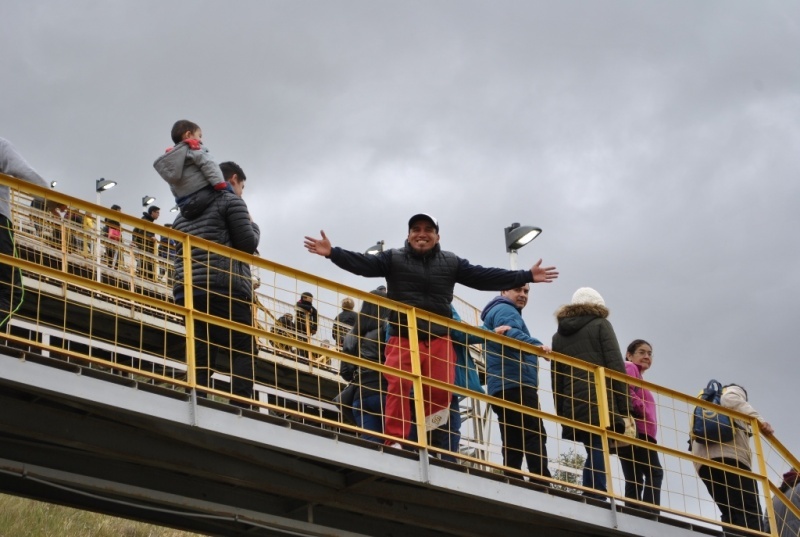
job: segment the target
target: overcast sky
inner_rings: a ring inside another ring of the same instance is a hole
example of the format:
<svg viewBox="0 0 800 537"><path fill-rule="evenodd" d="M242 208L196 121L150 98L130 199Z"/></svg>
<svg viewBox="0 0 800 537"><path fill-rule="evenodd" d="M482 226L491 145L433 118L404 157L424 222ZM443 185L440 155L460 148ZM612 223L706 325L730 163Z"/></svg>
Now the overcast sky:
<svg viewBox="0 0 800 537"><path fill-rule="evenodd" d="M102 196L103 205L120 204L128 214L140 215L142 195L156 196L164 224L172 219L170 192L151 164L170 144L172 122L185 117L202 125L206 145L217 160L236 160L248 174L245 196L262 231L261 253L266 258L367 290L378 284L348 274L302 248L302 236L325 230L333 244L360 251L382 239L390 246L402 246L411 214L428 211L440 220L442 246L479 265L508 267L502 229L514 222L543 227L543 234L519 253L523 268L541 258L561 271L556 284L535 286L525 317L532 333L547 343L557 327L553 313L579 286L593 286L604 296L622 348L638 337L654 345L655 363L646 378L694 395L710 377L745 384L753 402L795 454L800 453L797 414L785 404L798 378L797 324L800 203L800 2L787 0L622 2L316 1L2 1L0 130L47 179L58 179L60 191L94 201L94 180L102 176L120 185ZM480 308L494 295L458 287L456 293Z"/></svg>

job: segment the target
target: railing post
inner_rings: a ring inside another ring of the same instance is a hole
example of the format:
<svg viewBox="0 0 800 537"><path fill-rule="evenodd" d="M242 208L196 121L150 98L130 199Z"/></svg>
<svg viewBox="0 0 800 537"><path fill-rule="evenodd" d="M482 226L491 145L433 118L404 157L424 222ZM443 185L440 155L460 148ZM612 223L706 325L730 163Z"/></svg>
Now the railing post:
<svg viewBox="0 0 800 537"><path fill-rule="evenodd" d="M758 464L760 481L764 494L766 514L768 520L772 535L778 535L778 528L772 500L772 495L770 494L769 471L764 456L760 429L756 418L751 418L751 427L753 431L753 435L756 458Z"/></svg>
<svg viewBox="0 0 800 537"><path fill-rule="evenodd" d="M187 235L184 240L182 253L183 263L183 280L184 304L187 309L185 321L187 377L187 381L191 390L197 391L196 376L196 358L194 341L195 341L193 304L192 261L192 249L191 238Z"/></svg>
<svg viewBox="0 0 800 537"><path fill-rule="evenodd" d="M600 424L602 441L607 491L610 494L612 506L614 502L614 495L612 479L610 471L610 456L607 432L613 425L609 420L609 410L610 408L608 398L607 381L604 367L596 366L594 371L595 387L597 397L599 420ZM613 509L614 523L616 527L616 511Z"/></svg>
<svg viewBox="0 0 800 537"><path fill-rule="evenodd" d="M423 449L427 450L427 433L425 423L424 399L423 392L424 388L421 376L421 370L419 344L416 309L412 308L407 315L408 327L408 339L410 348L411 366L411 371L414 376L413 382L414 392L414 411L416 423L418 441L423 445Z"/></svg>

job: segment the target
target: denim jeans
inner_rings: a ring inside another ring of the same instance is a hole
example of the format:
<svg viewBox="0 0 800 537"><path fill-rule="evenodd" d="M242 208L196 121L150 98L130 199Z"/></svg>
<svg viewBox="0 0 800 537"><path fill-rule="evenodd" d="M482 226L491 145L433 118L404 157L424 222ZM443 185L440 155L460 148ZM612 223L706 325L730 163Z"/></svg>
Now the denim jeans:
<svg viewBox="0 0 800 537"><path fill-rule="evenodd" d="M385 405L383 396L377 392L372 391L365 393L363 397L356 397L353 402L353 412L357 425L362 428L383 434L384 424L383 409ZM384 443L383 439L377 436L366 434L362 434L361 438L378 443Z"/></svg>
<svg viewBox="0 0 800 537"><path fill-rule="evenodd" d="M583 470L582 483L584 486L605 492L607 489L603 449L602 442L602 437L598 435L589 435L587 440L584 440L584 444L587 454Z"/></svg>

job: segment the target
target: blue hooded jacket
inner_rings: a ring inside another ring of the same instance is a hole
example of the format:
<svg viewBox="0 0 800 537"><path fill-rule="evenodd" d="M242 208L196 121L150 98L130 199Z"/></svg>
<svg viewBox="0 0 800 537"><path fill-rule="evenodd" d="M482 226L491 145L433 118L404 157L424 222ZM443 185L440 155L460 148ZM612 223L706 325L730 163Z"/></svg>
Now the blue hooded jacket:
<svg viewBox="0 0 800 537"><path fill-rule="evenodd" d="M487 390L490 395L494 395L502 391L523 387L538 388L538 356L531 354L523 353L519 350L487 340L486 348ZM502 296L498 296L491 300L482 311L481 316L485 329L493 332L496 327L506 325L512 327L505 336L527 343L539 346L544 344L531 335L521 315L521 310L510 300Z"/></svg>

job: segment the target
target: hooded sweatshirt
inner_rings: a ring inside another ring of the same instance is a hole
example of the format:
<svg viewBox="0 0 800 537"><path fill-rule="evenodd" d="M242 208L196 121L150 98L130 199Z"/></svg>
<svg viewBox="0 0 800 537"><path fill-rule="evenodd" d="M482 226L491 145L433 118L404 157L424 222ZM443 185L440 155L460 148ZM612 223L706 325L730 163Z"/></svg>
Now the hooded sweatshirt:
<svg viewBox="0 0 800 537"><path fill-rule="evenodd" d="M217 185L225 182L219 166L212 158L207 148L203 146L198 150L192 150L186 142L181 142L157 158L153 165L156 170L169 185L176 202L179 206L184 202L186 197L191 195L208 186L216 187Z"/></svg>

